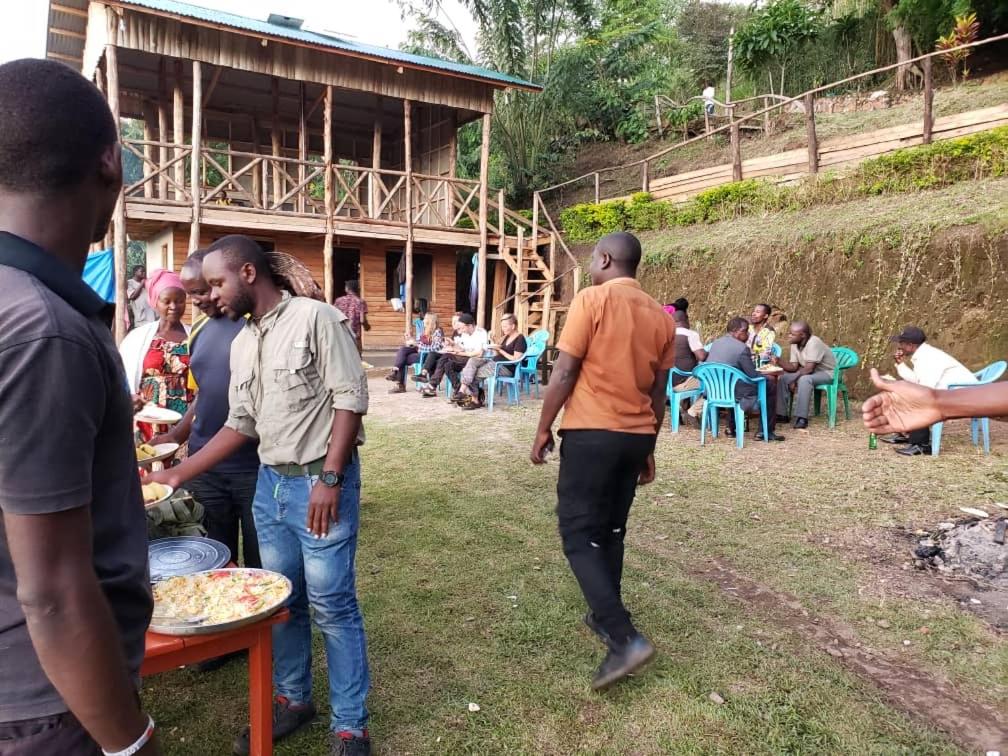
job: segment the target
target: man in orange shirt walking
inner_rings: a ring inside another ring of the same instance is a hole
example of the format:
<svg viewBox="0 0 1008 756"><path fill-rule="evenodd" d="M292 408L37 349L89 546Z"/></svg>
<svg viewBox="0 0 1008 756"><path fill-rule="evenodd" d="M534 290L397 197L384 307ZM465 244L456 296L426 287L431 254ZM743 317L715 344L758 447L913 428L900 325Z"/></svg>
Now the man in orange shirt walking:
<svg viewBox="0 0 1008 756"><path fill-rule="evenodd" d="M675 325L657 302L643 291L635 276L641 257L640 241L631 234L619 232L602 237L593 251L590 268L593 285L574 298L558 346L560 352L545 396L531 458L534 464L542 464L554 443L551 427L561 408L565 408L560 428L561 444L557 511L564 552L590 608L584 621L610 648L591 685L601 691L648 663L655 654L654 646L634 627L620 596L626 523L637 485L651 483L655 478L654 446L664 416L667 378L674 361Z"/></svg>

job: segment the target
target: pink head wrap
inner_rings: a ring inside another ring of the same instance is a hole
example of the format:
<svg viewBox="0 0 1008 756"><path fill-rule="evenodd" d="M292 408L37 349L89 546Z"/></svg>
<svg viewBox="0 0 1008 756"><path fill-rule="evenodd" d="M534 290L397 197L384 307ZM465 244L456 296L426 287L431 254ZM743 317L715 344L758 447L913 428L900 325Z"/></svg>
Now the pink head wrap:
<svg viewBox="0 0 1008 756"><path fill-rule="evenodd" d="M675 306L673 305L664 305L663 309L664 309L667 314L672 315L676 310Z"/></svg>
<svg viewBox="0 0 1008 756"><path fill-rule="evenodd" d="M171 288L176 288L184 291L180 276L175 272L165 269L160 269L150 275L147 285L149 303L152 308L156 310L161 293L165 290Z"/></svg>

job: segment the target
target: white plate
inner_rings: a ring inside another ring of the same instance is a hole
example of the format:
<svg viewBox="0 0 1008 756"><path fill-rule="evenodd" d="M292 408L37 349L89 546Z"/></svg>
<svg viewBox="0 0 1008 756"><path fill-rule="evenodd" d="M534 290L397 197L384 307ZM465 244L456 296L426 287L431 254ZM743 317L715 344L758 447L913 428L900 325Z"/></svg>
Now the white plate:
<svg viewBox="0 0 1008 756"><path fill-rule="evenodd" d="M161 462L172 457L181 446L176 443L166 443L153 446L156 453L154 457L142 460L138 459L138 466L145 468L150 467L152 463Z"/></svg>
<svg viewBox="0 0 1008 756"><path fill-rule="evenodd" d="M135 416L135 421L153 424L161 424L161 425L178 423L183 416L179 413L169 409L147 404Z"/></svg>
<svg viewBox="0 0 1008 756"><path fill-rule="evenodd" d="M162 503L170 498L175 491L169 486L162 484L167 491L167 493L161 498L155 501L149 502L144 502L145 509L149 509Z"/></svg>
<svg viewBox="0 0 1008 756"><path fill-rule="evenodd" d="M783 372L782 368L778 366L768 365L770 366L764 366L757 369L757 372L764 373L774 373Z"/></svg>

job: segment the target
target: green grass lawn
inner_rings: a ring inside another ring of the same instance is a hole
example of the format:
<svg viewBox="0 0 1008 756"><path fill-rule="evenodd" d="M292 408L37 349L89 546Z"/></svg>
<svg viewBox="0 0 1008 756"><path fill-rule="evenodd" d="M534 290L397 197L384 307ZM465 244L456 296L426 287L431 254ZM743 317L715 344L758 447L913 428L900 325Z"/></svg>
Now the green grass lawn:
<svg viewBox="0 0 1008 756"><path fill-rule="evenodd" d="M790 431L786 443L769 447L751 442L740 452L724 438L701 448L694 429L672 436L666 428L658 442L659 481L640 492L630 520L625 597L635 619L659 646L660 658L647 672L603 695L590 693L588 684L603 649L580 624L584 604L560 550L553 511L556 464L534 469L526 460L538 403L486 414L461 412L411 394L389 398L376 381L364 460L364 488L358 570L372 668L371 731L378 752L387 754L958 753L948 736L890 707L870 681L856 677L834 658L690 572L714 556L751 578L796 596L808 609L852 626L866 645L955 684L963 695L1004 710L1008 703L1008 644L982 621L922 585L920 576L901 568L908 552L892 533L922 527L956 514L958 506L1008 499L1003 452L1008 434L995 427L995 455L976 457L961 426L948 425L941 458L905 460L885 448L869 452L858 422L843 423L832 433L818 420L806 436ZM144 692L169 754L228 754L231 740L247 716L245 665L235 663L205 676L186 669L150 679ZM279 754L323 754L327 713L315 725L276 749ZM316 697L326 710L322 648L316 638Z"/></svg>

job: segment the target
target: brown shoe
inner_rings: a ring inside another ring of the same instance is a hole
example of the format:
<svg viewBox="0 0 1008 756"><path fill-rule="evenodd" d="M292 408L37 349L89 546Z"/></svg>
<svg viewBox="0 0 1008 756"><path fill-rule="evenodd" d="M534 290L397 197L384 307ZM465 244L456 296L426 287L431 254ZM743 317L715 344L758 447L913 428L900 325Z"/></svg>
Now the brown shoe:
<svg viewBox="0 0 1008 756"><path fill-rule="evenodd" d="M458 403L462 410L477 410L484 407L483 403L479 401L476 397L467 397L466 400Z"/></svg>
<svg viewBox="0 0 1008 756"><path fill-rule="evenodd" d="M406 392L405 386L396 384L397 385L389 389L388 394L400 394Z"/></svg>
<svg viewBox="0 0 1008 756"><path fill-rule="evenodd" d="M421 392L421 396L425 398L433 398L437 396L437 392L433 389L428 387L429 388L424 388Z"/></svg>

